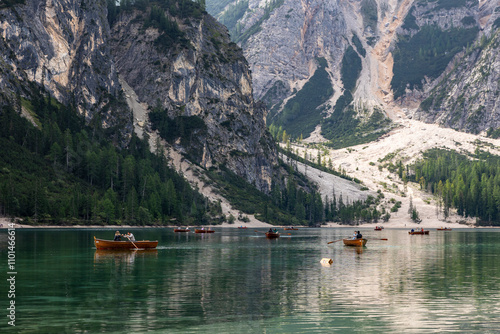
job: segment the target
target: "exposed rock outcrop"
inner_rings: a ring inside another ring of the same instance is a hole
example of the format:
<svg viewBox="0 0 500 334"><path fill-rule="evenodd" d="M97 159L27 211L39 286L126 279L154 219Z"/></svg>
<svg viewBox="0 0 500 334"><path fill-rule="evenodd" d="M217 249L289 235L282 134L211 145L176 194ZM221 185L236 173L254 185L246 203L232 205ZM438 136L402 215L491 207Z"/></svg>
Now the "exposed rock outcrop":
<svg viewBox="0 0 500 334"><path fill-rule="evenodd" d="M344 90L341 71L343 57L350 44L354 48L362 60L362 68L353 93L352 105L357 106L378 108L391 118L405 117L405 112L428 122L434 122L460 130L475 132L498 127L499 102L497 61L500 50L496 35L500 26L500 7L497 1L449 0L428 1L420 0L367 0L336 1L310 0L294 1L290 0L263 2L256 0L249 0L247 10L238 20L235 39L240 41L251 67L255 84L254 96L272 105L290 98L314 74L314 57L324 57L328 63L328 70L335 93L326 106L325 115L329 115ZM403 44L415 37L425 42L419 48L402 50ZM222 18L232 10L230 4L213 15ZM416 55L430 57L426 60L414 60Z"/></svg>
<svg viewBox="0 0 500 334"><path fill-rule="evenodd" d="M254 102L250 70L240 48L229 40L227 29L204 12L199 5L189 1L174 2L173 7L161 8L164 2L151 2L148 6L125 4L120 8L104 0L41 0L27 0L23 3L16 4L0 10L0 104L19 104L20 98L30 99L30 90L41 87L61 103L75 106L88 122L95 122L120 134L115 139L121 146L126 146L133 132L132 114L126 102L127 97L118 78L118 69L122 80L134 91L144 110L163 109L170 119L178 117L195 117L200 129L192 132L189 140L175 139L173 144L197 163L206 168L224 166L265 192L270 190L272 177L278 161L276 148L265 126L265 107ZM169 23L174 35L164 32ZM152 128L142 123L146 134ZM108 17L108 9L113 9L112 16ZM111 35L109 22L113 23Z"/></svg>
<svg viewBox="0 0 500 334"><path fill-rule="evenodd" d="M0 31L5 47L0 50L4 67L9 67L3 73L0 84L4 91L3 98L11 100L15 94L20 93L19 88L33 82L39 84L61 103L74 105L89 122L95 117L99 117L104 127L116 127L121 134L122 145L131 135L131 114L120 96L121 88L114 65L111 59L108 41L109 37L109 27L107 22L105 1L93 0L83 2L74 0L44 0L42 1L26 1L24 5L17 5L0 11Z"/></svg>
<svg viewBox="0 0 500 334"><path fill-rule="evenodd" d="M225 27L218 23L210 15L204 15L199 19L185 20L177 24L189 42L188 46L180 42L167 47L157 43L161 33L155 27L144 28L144 22L139 18L148 14L138 10L122 13L113 26L111 43L115 62L121 76L136 93L140 101L152 107L160 107L172 118L183 116L195 116L203 120L207 129L197 131L187 146L181 141L175 141L175 146L205 168L223 165L244 178L264 192L270 191L273 168L277 163L276 149L265 126L265 110L263 106L255 103L253 98L251 75L246 61L240 48L229 40Z"/></svg>

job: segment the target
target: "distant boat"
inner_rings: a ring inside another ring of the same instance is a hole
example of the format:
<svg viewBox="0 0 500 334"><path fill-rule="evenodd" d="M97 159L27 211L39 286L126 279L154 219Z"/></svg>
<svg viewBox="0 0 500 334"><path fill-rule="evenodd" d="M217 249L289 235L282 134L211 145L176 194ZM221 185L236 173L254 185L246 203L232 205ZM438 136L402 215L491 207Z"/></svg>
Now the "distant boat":
<svg viewBox="0 0 500 334"><path fill-rule="evenodd" d="M247 227L245 226L239 226L238 229L247 229Z"/></svg>
<svg viewBox="0 0 500 334"><path fill-rule="evenodd" d="M182 229L178 228L174 229L174 232L188 232L190 231L189 228Z"/></svg>
<svg viewBox="0 0 500 334"><path fill-rule="evenodd" d="M284 228L284 230L298 230L298 228L291 227L288 227Z"/></svg>
<svg viewBox="0 0 500 334"><path fill-rule="evenodd" d="M361 246L365 246L367 242L367 239L362 238L360 239L343 239L343 241L344 245L349 246L356 246L360 247Z"/></svg>
<svg viewBox="0 0 500 334"><path fill-rule="evenodd" d="M411 235L424 235L424 234L428 235L429 233L429 231L427 230L425 231L413 231L413 232L411 231L407 232Z"/></svg>
<svg viewBox="0 0 500 334"><path fill-rule="evenodd" d="M450 228L437 228L437 230L449 231L453 230Z"/></svg>
<svg viewBox="0 0 500 334"><path fill-rule="evenodd" d="M196 229L195 229L195 233L213 233L216 231L212 230Z"/></svg>
<svg viewBox="0 0 500 334"><path fill-rule="evenodd" d="M114 241L110 240L98 239L94 235L94 242L96 249L110 249L123 250L146 249L153 249L157 247L159 241L151 241L147 240L139 241Z"/></svg>
<svg viewBox="0 0 500 334"><path fill-rule="evenodd" d="M376 231L380 231L383 230L383 227L376 226L374 230Z"/></svg>
<svg viewBox="0 0 500 334"><path fill-rule="evenodd" d="M274 238L279 238L280 236L279 232L266 232L265 235L266 233L266 237L271 239Z"/></svg>

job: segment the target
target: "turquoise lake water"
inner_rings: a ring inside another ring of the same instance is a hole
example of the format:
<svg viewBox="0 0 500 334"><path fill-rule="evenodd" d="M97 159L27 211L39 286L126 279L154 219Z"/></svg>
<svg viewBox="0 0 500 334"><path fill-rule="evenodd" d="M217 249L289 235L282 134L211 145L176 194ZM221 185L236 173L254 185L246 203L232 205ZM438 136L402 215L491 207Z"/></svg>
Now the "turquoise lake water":
<svg viewBox="0 0 500 334"><path fill-rule="evenodd" d="M455 229L451 231L431 231L428 236L408 235L407 230L386 230L360 229L369 242L364 248L346 247L340 241L327 246L327 242L351 235L355 228L324 228L283 231L282 238L270 240L253 229L218 228L214 234L176 233L171 228L131 229L137 239L159 240L158 250L152 251L97 251L93 244L93 236L111 240L115 230L63 229L16 229L16 328L8 327L7 240L6 230L0 232L0 250L2 279L0 286L2 317L0 333L290 333L500 333L500 231L493 229ZM327 267L320 263L322 258L331 258L334 262Z"/></svg>

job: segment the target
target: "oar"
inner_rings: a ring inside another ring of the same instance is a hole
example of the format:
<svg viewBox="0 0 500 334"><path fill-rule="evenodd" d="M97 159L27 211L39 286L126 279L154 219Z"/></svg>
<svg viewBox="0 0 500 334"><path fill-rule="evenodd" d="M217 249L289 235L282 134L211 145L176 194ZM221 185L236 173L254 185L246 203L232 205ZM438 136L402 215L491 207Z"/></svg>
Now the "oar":
<svg viewBox="0 0 500 334"><path fill-rule="evenodd" d="M331 241L326 244L329 244L334 243L340 241L344 239L339 239L337 240Z"/></svg>
<svg viewBox="0 0 500 334"><path fill-rule="evenodd" d="M127 237L130 242L134 245L136 249L139 249L132 240L131 241L129 237Z"/></svg>

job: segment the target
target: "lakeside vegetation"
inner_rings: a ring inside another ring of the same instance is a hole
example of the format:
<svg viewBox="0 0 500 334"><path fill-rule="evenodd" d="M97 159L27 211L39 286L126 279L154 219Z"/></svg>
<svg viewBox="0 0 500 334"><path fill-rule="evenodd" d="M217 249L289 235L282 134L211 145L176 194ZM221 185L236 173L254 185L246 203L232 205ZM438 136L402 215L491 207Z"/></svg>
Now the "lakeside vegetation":
<svg viewBox="0 0 500 334"><path fill-rule="evenodd" d="M458 214L464 217L477 217L478 225L500 225L500 157L493 155L478 148L475 153L469 156L441 149L434 149L424 153L423 158L408 166L406 171L408 180L419 183L421 188L433 194L439 198L439 205L446 218L449 214L451 208L456 209ZM403 168L399 168L399 173L402 178L405 172Z"/></svg>
<svg viewBox="0 0 500 334"><path fill-rule="evenodd" d="M222 212L219 206L210 203L189 185L187 181L167 165L166 158L159 152L151 154L147 141L133 136L127 148L118 149L109 140L111 129L102 129L99 122L92 122L92 126L87 126L73 108L60 105L43 92L34 92L35 97L28 103L22 103L33 107L30 111L40 125L36 127L18 113L20 106L5 106L0 109L0 146L2 150L0 157L0 215L26 218L28 223L53 225L94 224L166 225L174 223L207 223L210 216L218 216Z"/></svg>

